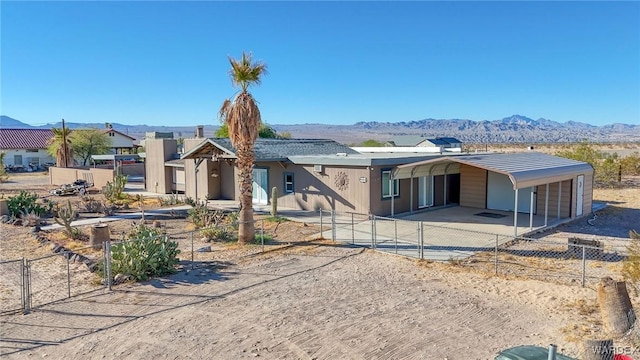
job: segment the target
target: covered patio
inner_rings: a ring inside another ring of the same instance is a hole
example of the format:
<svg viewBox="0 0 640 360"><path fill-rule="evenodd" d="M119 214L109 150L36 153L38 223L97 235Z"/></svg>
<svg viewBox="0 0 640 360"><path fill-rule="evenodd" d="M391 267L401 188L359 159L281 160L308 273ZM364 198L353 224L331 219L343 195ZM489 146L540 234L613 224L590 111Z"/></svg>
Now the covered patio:
<svg viewBox="0 0 640 360"><path fill-rule="evenodd" d="M409 179L411 185L410 214L420 211L417 217L460 229L477 229L488 226L491 233L506 234L509 227L509 234L514 237L552 225L564 220L582 216L591 210L593 169L589 164L545 154L528 153L463 155L438 158L397 166L389 182L399 179ZM453 205L460 205L455 210L423 211L434 208L445 208Z"/></svg>

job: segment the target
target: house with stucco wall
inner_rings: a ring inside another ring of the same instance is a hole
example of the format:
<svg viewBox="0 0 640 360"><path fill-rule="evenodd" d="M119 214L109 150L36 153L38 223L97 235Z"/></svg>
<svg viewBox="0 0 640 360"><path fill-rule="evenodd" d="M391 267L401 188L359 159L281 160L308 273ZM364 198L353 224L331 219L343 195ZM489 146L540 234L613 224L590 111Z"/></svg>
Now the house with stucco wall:
<svg viewBox="0 0 640 360"><path fill-rule="evenodd" d="M331 140L317 139L258 139L255 146L256 158L253 175L254 179L253 199L255 204L269 204L273 186L277 189L279 206L303 210L329 209L342 213L375 214L383 217L455 206L512 213L515 219L536 216L544 216L544 227L549 223L573 219L590 213L592 204L593 168L586 163L535 152L510 154L488 153L407 152L381 151L377 148L368 152L360 148L356 150ZM228 139L208 138L185 139L185 152L178 157L174 139L147 139L147 186L149 190L164 193L183 191L185 195L200 200L239 200L235 150Z"/></svg>
<svg viewBox="0 0 640 360"><path fill-rule="evenodd" d="M5 166L9 166L29 168L29 165L36 167L49 163L54 163L56 160L47 153L47 149L49 142L54 136L51 129L14 129L0 128L0 151L5 153L4 160Z"/></svg>

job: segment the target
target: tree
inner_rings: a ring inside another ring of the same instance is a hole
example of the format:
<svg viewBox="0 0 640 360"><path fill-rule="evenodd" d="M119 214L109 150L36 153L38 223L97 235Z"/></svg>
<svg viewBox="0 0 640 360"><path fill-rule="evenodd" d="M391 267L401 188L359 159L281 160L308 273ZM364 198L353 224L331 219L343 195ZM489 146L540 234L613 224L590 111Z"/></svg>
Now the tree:
<svg viewBox="0 0 640 360"><path fill-rule="evenodd" d="M358 146L365 147L383 147L384 145L384 143L373 139L369 139L364 141Z"/></svg>
<svg viewBox="0 0 640 360"><path fill-rule="evenodd" d="M74 165L72 142L71 144L70 136L71 130L66 127L62 128L52 128L52 130L54 137L50 139L50 143L47 149L48 154L56 158L56 167L70 167ZM64 144L64 140L62 140L66 138L66 144ZM66 154L64 153L66 148Z"/></svg>
<svg viewBox="0 0 640 360"><path fill-rule="evenodd" d="M291 135L288 132L281 135L276 132L272 127L264 123L260 125L258 137L260 138L281 139L290 139ZM229 138L229 129L226 124L222 124L215 133L214 136L218 138Z"/></svg>
<svg viewBox="0 0 640 360"><path fill-rule="evenodd" d="M240 205L238 237L239 244L245 244L254 240L255 236L252 202L253 166L255 159L254 145L259 134L260 125L262 124L260 112L256 101L248 90L251 85L260 85L262 76L267 74L267 65L259 61L252 62L252 54L243 52L241 60L229 57L231 68L229 72L233 85L241 88L240 92L234 97L233 101L226 99L219 110L220 121L228 126L229 137L232 144L236 149L237 163L239 174L239 183Z"/></svg>
<svg viewBox="0 0 640 360"><path fill-rule="evenodd" d="M112 143L111 138L103 131L96 129L79 129L71 132L70 136L73 152L78 158L82 160L82 165L87 167L87 163L92 155L106 154L109 153Z"/></svg>

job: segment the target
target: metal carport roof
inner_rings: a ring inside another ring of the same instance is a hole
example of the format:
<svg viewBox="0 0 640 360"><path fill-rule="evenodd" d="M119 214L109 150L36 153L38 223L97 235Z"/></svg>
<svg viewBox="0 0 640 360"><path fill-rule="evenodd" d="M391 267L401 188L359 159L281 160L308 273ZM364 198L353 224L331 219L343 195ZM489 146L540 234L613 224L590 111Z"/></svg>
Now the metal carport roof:
<svg viewBox="0 0 640 360"><path fill-rule="evenodd" d="M536 152L528 152L524 153L501 153L449 156L397 166L393 176L398 179L414 177L418 174L422 174L424 169L437 164L448 163L459 163L506 175L512 180L514 190L549 183L571 179L578 174L592 174L593 168L587 163Z"/></svg>

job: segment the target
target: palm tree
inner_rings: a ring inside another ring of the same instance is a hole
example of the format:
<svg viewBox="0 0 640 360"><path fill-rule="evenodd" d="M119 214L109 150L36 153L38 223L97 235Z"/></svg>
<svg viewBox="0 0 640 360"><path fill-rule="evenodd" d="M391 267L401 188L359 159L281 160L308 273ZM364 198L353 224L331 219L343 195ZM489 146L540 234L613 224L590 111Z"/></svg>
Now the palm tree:
<svg viewBox="0 0 640 360"><path fill-rule="evenodd" d="M245 244L254 240L255 232L252 203L253 171L253 166L255 159L254 146L259 134L259 130L262 123L259 109L254 97L246 90L252 85L261 83L261 76L267 74L267 65L261 62L252 62L252 54L243 53L240 60L229 57L231 67L229 74L234 86L239 86L241 90L232 101L228 98L224 101L219 111L220 121L228 126L230 140L236 151L239 174L239 183L240 205L238 239L239 244Z"/></svg>
<svg viewBox="0 0 640 360"><path fill-rule="evenodd" d="M52 128L52 130L54 137L50 139L50 144L47 149L48 153L52 156L56 156L56 167L72 167L74 163L73 152L70 140L70 129L67 127L63 128ZM64 139L66 139L66 144L64 143ZM65 148L66 150L66 156L65 153Z"/></svg>

